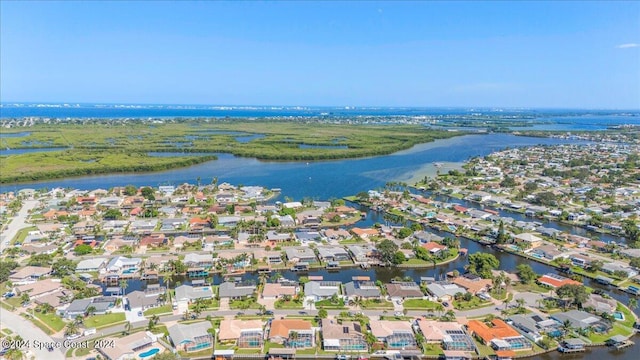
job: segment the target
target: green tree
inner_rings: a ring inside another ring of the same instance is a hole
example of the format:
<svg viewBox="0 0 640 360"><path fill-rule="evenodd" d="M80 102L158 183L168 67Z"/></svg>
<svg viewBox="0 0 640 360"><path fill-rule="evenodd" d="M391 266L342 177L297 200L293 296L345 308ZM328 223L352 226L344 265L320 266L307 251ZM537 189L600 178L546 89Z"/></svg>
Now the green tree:
<svg viewBox="0 0 640 360"><path fill-rule="evenodd" d="M413 232L413 230L409 228L405 227L402 227L398 232L398 236L400 239L404 239L411 235Z"/></svg>
<svg viewBox="0 0 640 360"><path fill-rule="evenodd" d="M500 264L499 260L493 255L488 253L476 253L468 256L469 264L469 270L471 273L479 275L483 278L488 279L492 277L491 270L498 268Z"/></svg>
<svg viewBox="0 0 640 360"><path fill-rule="evenodd" d="M11 273L11 271L18 267L18 263L12 260L2 259L4 260L0 260L0 283L7 281Z"/></svg>
<svg viewBox="0 0 640 360"><path fill-rule="evenodd" d="M127 185L124 190L124 194L128 196L133 196L137 194L137 188L133 185Z"/></svg>
<svg viewBox="0 0 640 360"><path fill-rule="evenodd" d="M75 247L74 250L75 255L80 256L90 254L93 250L93 249L90 245L84 244L80 244Z"/></svg>
<svg viewBox="0 0 640 360"><path fill-rule="evenodd" d="M320 319L324 319L327 318L328 314L327 310L323 309L320 309L318 312L318 316Z"/></svg>
<svg viewBox="0 0 640 360"><path fill-rule="evenodd" d="M399 251L397 251L394 255L392 262L394 265L398 265L401 264L406 261L406 257L403 252Z"/></svg>
<svg viewBox="0 0 640 360"><path fill-rule="evenodd" d="M589 295L583 285L567 284L560 287L555 290L556 294L562 299L569 303L577 306L581 308L583 303L587 300Z"/></svg>
<svg viewBox="0 0 640 360"><path fill-rule="evenodd" d="M390 264L394 263L395 254L396 254L399 248L393 241L386 239L378 243L377 247L378 253L379 251L380 258L383 263Z"/></svg>
<svg viewBox="0 0 640 360"><path fill-rule="evenodd" d="M630 298L628 302L628 307L633 311L638 307L638 303L637 299L633 298Z"/></svg>
<svg viewBox="0 0 640 360"><path fill-rule="evenodd" d="M73 261L69 259L65 258L60 258L53 263L52 268L52 274L57 277L60 278L71 275L71 274L75 273L76 268L77 264Z"/></svg>
<svg viewBox="0 0 640 360"><path fill-rule="evenodd" d="M538 275L532 268L529 264L521 264L516 267L516 272L521 282L525 284L529 284L536 280L538 277Z"/></svg>
<svg viewBox="0 0 640 360"><path fill-rule="evenodd" d="M79 329L78 325L74 322L70 322L66 325L64 333L66 337L67 336L71 336L74 335L78 333Z"/></svg>
<svg viewBox="0 0 640 360"><path fill-rule="evenodd" d="M143 187L141 190L141 194L145 199L150 200L155 200L155 194L154 190L150 187Z"/></svg>
<svg viewBox="0 0 640 360"><path fill-rule="evenodd" d="M123 215L122 214L119 209L108 209L108 210L104 212L103 217L105 219L110 220L121 219Z"/></svg>

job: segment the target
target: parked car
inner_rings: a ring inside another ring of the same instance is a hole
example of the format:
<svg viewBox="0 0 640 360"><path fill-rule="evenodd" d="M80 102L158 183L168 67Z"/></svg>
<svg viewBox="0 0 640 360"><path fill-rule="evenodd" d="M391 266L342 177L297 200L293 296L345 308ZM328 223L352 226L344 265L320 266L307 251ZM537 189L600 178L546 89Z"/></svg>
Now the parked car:
<svg viewBox="0 0 640 360"><path fill-rule="evenodd" d="M142 311L138 311L137 315L140 317L144 316L143 315L143 312Z"/></svg>

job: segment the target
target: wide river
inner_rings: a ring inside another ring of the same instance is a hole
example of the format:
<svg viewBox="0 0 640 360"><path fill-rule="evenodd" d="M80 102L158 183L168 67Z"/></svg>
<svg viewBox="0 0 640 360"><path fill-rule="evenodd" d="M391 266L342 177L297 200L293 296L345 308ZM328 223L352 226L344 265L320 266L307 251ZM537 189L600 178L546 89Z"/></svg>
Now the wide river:
<svg viewBox="0 0 640 360"><path fill-rule="evenodd" d="M282 196L287 196L298 200L307 197L318 199L336 198L382 187L388 181L405 181L433 171L433 162L462 162L474 156L484 156L506 147L517 147L541 144L546 145L571 143L566 140L522 137L505 134L490 134L486 135L468 135L419 145L407 150L385 156L347 160L310 162L270 162L221 154L218 160L180 169L154 173L111 175L82 177L24 184L0 186L0 192L19 190L23 188L44 188L64 187L88 190L99 188L107 189L116 186L131 184L138 186L147 185L155 186L169 184L195 183L199 177L202 183L209 183L216 176L220 182L228 182L232 184L256 185L282 189ZM395 276L411 276L418 281L421 276L439 276L454 269L462 270L467 259L460 259L445 266L432 269L413 269L409 270L389 269L344 269L339 272L316 271L309 274L324 275L326 279L348 282L353 275L366 275L385 281ZM501 263L500 269L512 271L518 264L529 261L510 254L496 252L492 249L461 238L461 245L472 253L480 251L494 253ZM594 348L576 358L593 359L614 358L622 360L639 359L637 352L640 347L637 345L625 351L613 352L606 348ZM361 225L384 221L379 214L370 213ZM530 263L539 274L556 270L546 265ZM610 294L625 304L628 300L627 294L611 290ZM559 358L559 353L553 353L537 358L546 359ZM145 285L134 281L128 290L132 291ZM285 277L294 277L294 273L286 273ZM596 284L588 282L589 286L600 287ZM214 278L216 284L222 279Z"/></svg>

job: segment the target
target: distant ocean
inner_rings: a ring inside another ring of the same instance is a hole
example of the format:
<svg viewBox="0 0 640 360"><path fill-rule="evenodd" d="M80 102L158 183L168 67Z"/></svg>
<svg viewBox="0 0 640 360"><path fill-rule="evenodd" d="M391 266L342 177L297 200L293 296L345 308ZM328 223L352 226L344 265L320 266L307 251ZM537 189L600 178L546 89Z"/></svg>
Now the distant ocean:
<svg viewBox="0 0 640 360"><path fill-rule="evenodd" d="M436 117L440 116L489 115L505 117L512 116L516 118L530 119L540 117L598 115L598 116L627 115L637 116L640 123L640 114L637 110L633 111L550 109L457 108L437 107L430 108L412 107L336 107L272 106L219 106L197 105L141 105L129 104L125 105L107 104L47 104L25 103L1 103L0 108L0 118L44 117L49 118L163 118L186 117L238 118L291 117L323 117L374 116L423 116Z"/></svg>

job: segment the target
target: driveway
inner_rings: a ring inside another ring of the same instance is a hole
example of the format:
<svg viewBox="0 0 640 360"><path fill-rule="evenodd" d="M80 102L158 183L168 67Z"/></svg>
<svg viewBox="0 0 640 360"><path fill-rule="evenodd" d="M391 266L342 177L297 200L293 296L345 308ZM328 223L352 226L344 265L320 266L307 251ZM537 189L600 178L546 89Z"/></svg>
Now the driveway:
<svg viewBox="0 0 640 360"><path fill-rule="evenodd" d="M219 306L219 310L222 311L226 311L230 310L230 303L229 298L221 298L220 301Z"/></svg>
<svg viewBox="0 0 640 360"><path fill-rule="evenodd" d="M0 308L0 318L4 326L12 330L16 334L20 335L23 339L31 342L31 347L23 350L35 355L35 359L60 360L64 360L65 358L61 349L57 348L50 352L45 347L41 348L34 347L34 343L36 340L42 343L58 343L61 341L55 341L32 323L24 319L20 316L2 308Z"/></svg>
<svg viewBox="0 0 640 360"><path fill-rule="evenodd" d="M147 320L145 316L144 315L140 316L137 313L142 312L142 308L133 308L129 311L127 311L123 312L125 313L126 320L130 322L130 323L134 323L139 321L143 321Z"/></svg>

